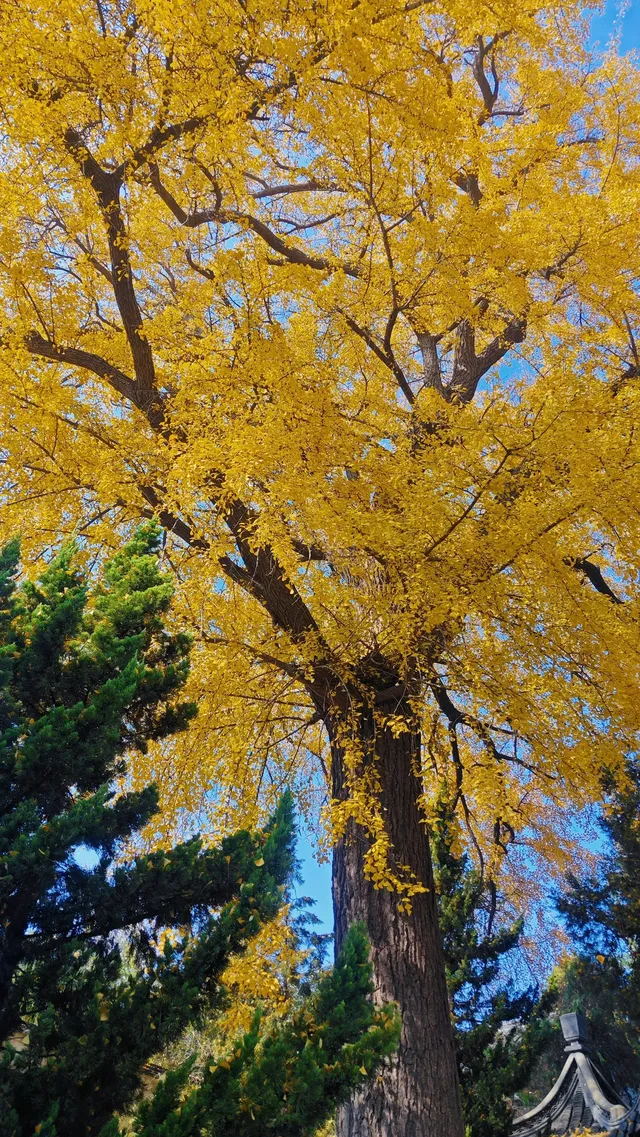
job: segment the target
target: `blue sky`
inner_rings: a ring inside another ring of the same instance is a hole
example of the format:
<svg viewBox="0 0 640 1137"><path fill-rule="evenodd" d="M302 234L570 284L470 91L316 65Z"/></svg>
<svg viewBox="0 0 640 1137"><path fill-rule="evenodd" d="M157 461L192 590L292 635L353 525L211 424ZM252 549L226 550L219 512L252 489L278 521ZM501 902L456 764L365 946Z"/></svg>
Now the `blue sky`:
<svg viewBox="0 0 640 1137"><path fill-rule="evenodd" d="M298 896L307 895L315 900L314 914L321 920L322 925L315 929L319 932L333 932L333 919L331 895L331 869L328 863L318 864L314 856L312 846L307 837L301 833L298 840L297 854L302 863L302 869L303 881L295 888Z"/></svg>
<svg viewBox="0 0 640 1137"><path fill-rule="evenodd" d="M594 19L592 26L594 41L604 46L614 29L621 30L621 51L626 52L633 50L640 50L640 0L630 0L628 4L608 1L603 15Z"/></svg>

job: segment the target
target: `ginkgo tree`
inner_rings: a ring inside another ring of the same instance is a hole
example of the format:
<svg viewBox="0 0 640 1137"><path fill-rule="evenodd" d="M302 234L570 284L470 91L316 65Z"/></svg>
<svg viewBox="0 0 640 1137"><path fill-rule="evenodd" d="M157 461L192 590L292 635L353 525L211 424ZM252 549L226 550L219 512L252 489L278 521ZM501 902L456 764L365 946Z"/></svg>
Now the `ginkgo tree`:
<svg viewBox="0 0 640 1137"><path fill-rule="evenodd" d="M483 871L494 874L513 841L513 880L539 857L563 870L570 861L561 818L599 796L603 769L614 775L638 740L638 503L640 105L634 59L589 49L589 11L576 3L503 0L218 0L3 0L0 36L0 230L3 531L22 530L24 556L39 557L62 529L81 534L89 555L98 555L144 515L159 519L179 582L177 602L198 640L191 683L202 713L177 750L150 753L139 778L162 784L165 825L207 809L212 828L251 823L284 781L297 786L303 807L326 786L338 947L351 920L364 919L372 944L377 998L400 1005L404 1030L397 1061L339 1116L339 1134L460 1135L463 1130L427 835L432 802L445 783Z"/></svg>

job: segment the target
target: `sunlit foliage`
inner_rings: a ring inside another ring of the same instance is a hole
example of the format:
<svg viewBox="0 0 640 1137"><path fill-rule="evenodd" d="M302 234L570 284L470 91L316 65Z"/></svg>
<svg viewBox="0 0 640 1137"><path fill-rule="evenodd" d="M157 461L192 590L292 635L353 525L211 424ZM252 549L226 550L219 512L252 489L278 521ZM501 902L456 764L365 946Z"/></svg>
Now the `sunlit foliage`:
<svg viewBox="0 0 640 1137"><path fill-rule="evenodd" d="M447 780L478 855L491 866L516 833L565 869L561 815L598 797L603 766L615 770L638 734L638 532L639 110L634 60L590 53L582 6L566 3L363 0L219 0L4 0L0 48L0 240L3 534L22 530L25 555L40 557L63 529L84 539L87 559L100 554L142 515L157 515L167 532L166 555L176 570L180 616L196 634L190 694L201 704L196 725L176 747L151 751L136 775L163 785L163 835L195 815L218 830L256 821L286 781L298 787L303 810L323 802L327 759L322 710L340 693L350 796L332 812L336 832L356 815L374 838L367 867L379 885L389 881L388 851L373 767L362 768L347 707L379 682L378 660L402 683L422 723L426 811L431 787Z"/></svg>

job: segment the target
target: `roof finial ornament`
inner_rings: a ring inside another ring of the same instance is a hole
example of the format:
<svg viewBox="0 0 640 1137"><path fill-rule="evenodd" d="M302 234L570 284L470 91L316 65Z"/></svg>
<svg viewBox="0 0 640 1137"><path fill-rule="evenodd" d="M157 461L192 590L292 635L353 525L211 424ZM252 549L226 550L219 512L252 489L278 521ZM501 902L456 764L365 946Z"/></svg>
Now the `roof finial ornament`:
<svg viewBox="0 0 640 1137"><path fill-rule="evenodd" d="M591 1047L588 1023L584 1015L580 1012L573 1012L560 1015L560 1022L563 1035L566 1042L565 1052L590 1051Z"/></svg>
<svg viewBox="0 0 640 1137"><path fill-rule="evenodd" d="M564 1066L555 1084L539 1104L516 1118L513 1123L511 1137L568 1137L577 1130L591 1129L593 1133L610 1137L640 1137L640 1093L633 1102L624 1100L609 1082L599 1067L593 1054L588 1023L583 1013L574 1012L560 1015L560 1024L566 1044Z"/></svg>

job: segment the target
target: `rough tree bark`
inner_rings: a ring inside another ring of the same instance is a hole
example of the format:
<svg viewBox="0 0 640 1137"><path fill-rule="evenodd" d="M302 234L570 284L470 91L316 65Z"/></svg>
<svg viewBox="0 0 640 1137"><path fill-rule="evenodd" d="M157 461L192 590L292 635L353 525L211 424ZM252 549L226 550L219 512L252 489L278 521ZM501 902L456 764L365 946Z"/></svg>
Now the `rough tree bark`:
<svg viewBox="0 0 640 1137"><path fill-rule="evenodd" d="M394 737L389 730L377 730L371 746L381 785L381 802L397 862L408 866L429 891L414 896L411 914L398 912L398 897L384 889L376 890L365 878L363 861L368 846L363 831L354 825L333 851L333 901L337 952L340 948L350 923L364 920L371 940L376 1002L396 1002L402 1014L402 1033L399 1052L377 1081L342 1110L338 1118L337 1137L462 1137L464 1131L459 1090L453 1032L450 1018L443 951L440 936L428 834L417 802L422 788L416 772L421 739L414 728ZM337 799L344 796L344 768L339 743L333 742L332 755L333 794ZM368 743L372 737L372 718L365 715L362 719L363 736ZM338 732L329 724L330 733L335 740Z"/></svg>

